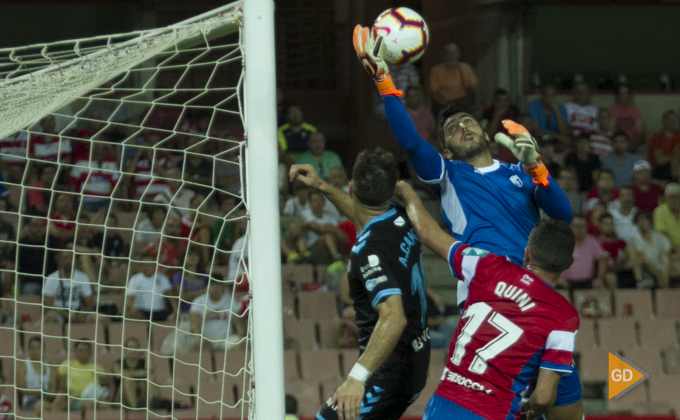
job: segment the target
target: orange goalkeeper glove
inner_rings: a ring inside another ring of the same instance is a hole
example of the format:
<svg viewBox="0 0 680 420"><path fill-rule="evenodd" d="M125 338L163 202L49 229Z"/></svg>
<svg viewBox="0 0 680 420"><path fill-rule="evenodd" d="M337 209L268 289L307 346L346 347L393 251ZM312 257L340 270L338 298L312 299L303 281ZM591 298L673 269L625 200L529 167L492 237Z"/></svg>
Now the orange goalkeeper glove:
<svg viewBox="0 0 680 420"><path fill-rule="evenodd" d="M370 29L357 25L354 30L353 37L353 45L358 57L366 71L374 80L381 95L394 95L399 97L404 93L396 88L392 81L387 64L382 57L382 50L384 49L383 38L379 37L374 41Z"/></svg>
<svg viewBox="0 0 680 420"><path fill-rule="evenodd" d="M548 185L548 171L541 159L537 142L523 126L510 120L503 120L502 124L514 138L513 139L503 133L497 133L494 138L497 143L501 144L511 150L514 155L524 166L529 175L531 175L534 183L546 186Z"/></svg>

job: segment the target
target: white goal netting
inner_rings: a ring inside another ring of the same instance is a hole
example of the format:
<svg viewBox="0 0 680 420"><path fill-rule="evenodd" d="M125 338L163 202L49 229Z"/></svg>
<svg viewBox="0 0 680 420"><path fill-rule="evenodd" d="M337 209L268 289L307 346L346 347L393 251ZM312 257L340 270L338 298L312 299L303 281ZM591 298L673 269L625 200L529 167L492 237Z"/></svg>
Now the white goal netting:
<svg viewBox="0 0 680 420"><path fill-rule="evenodd" d="M248 237L244 178L243 57L241 1L166 28L0 50L0 285L0 420L11 405L14 418L60 418L71 413L97 419L173 417L179 419L248 418L252 400L251 337L247 257Z"/></svg>

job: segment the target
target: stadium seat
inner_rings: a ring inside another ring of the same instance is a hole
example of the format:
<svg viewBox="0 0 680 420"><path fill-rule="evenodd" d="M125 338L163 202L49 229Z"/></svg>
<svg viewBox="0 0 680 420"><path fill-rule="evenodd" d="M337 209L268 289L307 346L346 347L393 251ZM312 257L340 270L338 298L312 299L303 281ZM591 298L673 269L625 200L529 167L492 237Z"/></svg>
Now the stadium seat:
<svg viewBox="0 0 680 420"><path fill-rule="evenodd" d="M664 403L674 409L676 413L680 413L680 398L678 397L680 388L680 375L658 376L650 375L649 382L650 394L652 402Z"/></svg>
<svg viewBox="0 0 680 420"><path fill-rule="evenodd" d="M632 347L623 350L622 356L632 363L651 375L657 375L662 373L662 369L661 350L654 348L646 348Z"/></svg>
<svg viewBox="0 0 680 420"><path fill-rule="evenodd" d="M610 318L598 320L597 324L599 328L599 338L600 348L606 352L617 352L637 345L635 329L635 320L624 318Z"/></svg>
<svg viewBox="0 0 680 420"><path fill-rule="evenodd" d="M168 335L176 330L176 322L161 322L157 323L155 322L151 324L150 338L151 336L151 347L152 351L160 353L161 347L165 339Z"/></svg>
<svg viewBox="0 0 680 420"><path fill-rule="evenodd" d="M680 319L680 305L677 303L680 302L680 290L666 289L658 289L655 291L656 307L656 315L660 317L669 317L671 318Z"/></svg>
<svg viewBox="0 0 680 420"><path fill-rule="evenodd" d="M161 385L171 385L171 375L170 364L173 358L158 355L150 352L146 358L153 364L154 370L154 376L156 384Z"/></svg>
<svg viewBox="0 0 680 420"><path fill-rule="evenodd" d="M117 227L122 228L126 228L131 229L135 227L137 223L137 216L138 216L137 212L118 212L116 213L118 220ZM138 221L141 221L147 217L140 217Z"/></svg>
<svg viewBox="0 0 680 420"><path fill-rule="evenodd" d="M322 319L317 322L319 330L319 343L322 348L338 348L341 341L342 326L343 324L342 320L338 319Z"/></svg>
<svg viewBox="0 0 680 420"><path fill-rule="evenodd" d="M666 348L662 349L663 361L663 370L665 374L674 375L680 375L680 350L677 348Z"/></svg>
<svg viewBox="0 0 680 420"><path fill-rule="evenodd" d="M302 319L298 320L290 319L284 325L284 332L285 336L295 339L300 349L311 349L317 347L316 332L315 334L316 325L315 321Z"/></svg>
<svg viewBox="0 0 680 420"><path fill-rule="evenodd" d="M642 383L627 391L621 398L607 399L607 413L626 412L630 412L640 405L646 405L647 401L646 383Z"/></svg>
<svg viewBox="0 0 680 420"><path fill-rule="evenodd" d="M340 349L341 358L341 362L343 377L347 377L354 364L356 363L359 357L359 349Z"/></svg>
<svg viewBox="0 0 680 420"><path fill-rule="evenodd" d="M96 350L93 356L93 362L102 366L105 370L110 372L112 367L113 363L120 359L121 359L121 348L113 348L107 349L103 346L97 346Z"/></svg>
<svg viewBox="0 0 680 420"><path fill-rule="evenodd" d="M664 318L658 318L654 319L642 319L638 321L640 333L641 346L657 349L664 348L669 346L674 347L678 347L678 339L676 331L676 320Z"/></svg>
<svg viewBox="0 0 680 420"><path fill-rule="evenodd" d="M340 368L339 351L330 349L322 349L318 350L302 350L300 353L300 367L302 380L319 381L335 378L341 375Z"/></svg>
<svg viewBox="0 0 680 420"><path fill-rule="evenodd" d="M0 356L0 371L5 378L6 384L14 384L14 379L15 363L21 361L17 360L15 362L15 358L10 356Z"/></svg>
<svg viewBox="0 0 680 420"><path fill-rule="evenodd" d="M64 326L66 330L66 334L70 342L83 339L90 341L95 341L96 336L96 343L106 344L105 331L106 326L102 323L93 323L69 323Z"/></svg>
<svg viewBox="0 0 680 420"><path fill-rule="evenodd" d="M0 328L0 343L4 343L0 347L0 357L5 356L13 357L16 347L16 343L19 342L19 331L15 329L10 325L2 325ZM9 326L11 328L6 328Z"/></svg>
<svg viewBox="0 0 680 420"><path fill-rule="evenodd" d="M298 405L298 416L303 417L314 418L322 405L319 382L315 381L298 380L296 381L286 381L285 386L285 392L288 394L292 394L297 399Z"/></svg>
<svg viewBox="0 0 680 420"><path fill-rule="evenodd" d="M235 376L239 374L246 364L246 358L247 354L243 350L231 349L226 352L218 352L214 353L215 368L216 372L225 372L231 375Z"/></svg>
<svg viewBox="0 0 680 420"><path fill-rule="evenodd" d="M333 319L338 318L338 298L336 292L303 292L298 294L299 313L300 319L312 319L316 320L321 319Z"/></svg>
<svg viewBox="0 0 680 420"><path fill-rule="evenodd" d="M140 340L140 348L146 349L148 345L149 331L149 322L147 321L123 318L123 322L113 323L109 324L108 329L108 343L111 345L122 345L127 337L135 337Z"/></svg>
<svg viewBox="0 0 680 420"><path fill-rule="evenodd" d="M28 315L29 322L40 322L42 319L42 313L43 309L41 296L33 295L24 295L16 297L16 318L20 323L20 325L24 323L23 320L24 315Z"/></svg>
<svg viewBox="0 0 680 420"><path fill-rule="evenodd" d="M293 293L287 292L284 287L282 297L282 303L283 317L290 319L296 317L296 309L295 296Z"/></svg>
<svg viewBox="0 0 680 420"><path fill-rule="evenodd" d="M596 347L595 332L595 322L593 319L585 318L581 318L578 333L576 339L575 348L577 351L581 349L590 349Z"/></svg>
<svg viewBox="0 0 680 420"><path fill-rule="evenodd" d="M112 266L109 269L108 280L108 284L112 286L117 286L122 288L127 285L128 275L128 265L118 264L120 265ZM119 309L120 313L123 314L124 308L124 300L122 305ZM107 288L107 291L111 290L111 288Z"/></svg>
<svg viewBox="0 0 680 420"><path fill-rule="evenodd" d="M125 294L123 293L123 289L119 289L119 292L115 292L116 289L112 288L106 288L106 290L112 291L109 293L103 293L104 286L100 288L100 293L98 302L101 303L109 302L115 305L118 309L118 313L122 316L123 312L125 308Z"/></svg>
<svg viewBox="0 0 680 420"><path fill-rule="evenodd" d="M648 318L653 316L652 292L649 290L621 289L621 290L614 290L615 310L616 317Z"/></svg>
<svg viewBox="0 0 680 420"><path fill-rule="evenodd" d="M285 286L288 282L292 282L298 285L305 283L314 282L314 266L310 264L301 264L297 265L289 264L283 264L282 267L282 280Z"/></svg>
<svg viewBox="0 0 680 420"><path fill-rule="evenodd" d="M612 295L609 290L583 289L578 290L574 290L572 303L582 317L608 317L613 315L612 307Z"/></svg>
<svg viewBox="0 0 680 420"><path fill-rule="evenodd" d="M608 378L608 352L600 349L583 349L578 352L579 358L578 370L581 380L584 382L606 382Z"/></svg>
<svg viewBox="0 0 680 420"><path fill-rule="evenodd" d="M295 380L299 378L299 370L298 355L295 350L284 350L284 377L286 381L291 380Z"/></svg>

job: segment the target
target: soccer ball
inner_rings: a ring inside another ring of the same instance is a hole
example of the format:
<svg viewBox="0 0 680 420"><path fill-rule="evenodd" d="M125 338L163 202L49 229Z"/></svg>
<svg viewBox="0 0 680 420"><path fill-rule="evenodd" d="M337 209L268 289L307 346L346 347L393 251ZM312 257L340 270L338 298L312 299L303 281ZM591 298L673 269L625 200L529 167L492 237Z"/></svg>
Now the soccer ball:
<svg viewBox="0 0 680 420"><path fill-rule="evenodd" d="M381 13L375 21L372 30L374 39L382 35L385 46L384 53L382 58L389 63L394 64L404 64L413 62L419 59L425 51L429 40L429 30L424 20L417 12L405 7L398 7L396 8L391 8Z"/></svg>

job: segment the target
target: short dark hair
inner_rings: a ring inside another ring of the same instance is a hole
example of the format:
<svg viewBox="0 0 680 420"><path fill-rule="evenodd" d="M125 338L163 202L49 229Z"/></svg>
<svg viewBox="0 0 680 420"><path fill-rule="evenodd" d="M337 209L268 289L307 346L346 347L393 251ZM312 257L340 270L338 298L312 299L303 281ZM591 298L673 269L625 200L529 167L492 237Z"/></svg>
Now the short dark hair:
<svg viewBox="0 0 680 420"><path fill-rule="evenodd" d="M160 211L167 215L168 210L165 205L153 204L148 206L146 210L149 218L151 218L152 215L158 211Z"/></svg>
<svg viewBox="0 0 680 420"><path fill-rule="evenodd" d="M92 349L92 345L90 341L87 340L89 339L85 337L80 339L75 342L74 347L75 348L77 349L79 346L84 345L88 346L89 349Z"/></svg>
<svg viewBox="0 0 680 420"><path fill-rule="evenodd" d="M396 161L393 154L381 148L377 148L373 150L364 150L357 156L352 174L352 181L354 189L354 194L359 202L367 206L380 206L386 204L394 194L394 190L398 179L398 169Z"/></svg>
<svg viewBox="0 0 680 420"><path fill-rule="evenodd" d="M613 218L612 214L608 213L603 213L599 218L599 222L602 222L603 220L608 218L613 220Z"/></svg>
<svg viewBox="0 0 680 420"><path fill-rule="evenodd" d="M640 218L644 217L645 218L649 221L651 222L652 218L651 218L650 214L649 214L645 212L638 212L634 217L633 222L634 220L634 224L637 224Z"/></svg>
<svg viewBox="0 0 680 420"><path fill-rule="evenodd" d="M34 342L42 343L42 340L40 336L34 335L36 336L32 336L28 341L27 345L29 345Z"/></svg>
<svg viewBox="0 0 680 420"><path fill-rule="evenodd" d="M568 224L562 221L554 219L548 220L540 220L532 230L529 236L528 243L528 247L535 265L549 273L560 273L570 267L573 262L573 253L575 246L575 238L572 230Z"/></svg>
<svg viewBox="0 0 680 420"><path fill-rule="evenodd" d="M298 410L298 404L296 399L293 395L289 394L285 394L285 414L289 414L296 415Z"/></svg>
<svg viewBox="0 0 680 420"><path fill-rule="evenodd" d="M314 195L318 195L321 196L325 201L325 198L323 194L318 190L313 189L309 191L308 195L308 199L312 199L310 198Z"/></svg>
<svg viewBox="0 0 680 420"><path fill-rule="evenodd" d="M621 136L625 137L626 140L629 141L629 137L627 133L623 131L615 131L612 136L612 140L617 137Z"/></svg>
<svg viewBox="0 0 680 420"><path fill-rule="evenodd" d="M462 113L466 113L472 116L471 111L469 106L463 102L459 101L458 102L454 102L444 108L440 113L438 117L437 134L439 142L442 148L446 148L444 132L444 124L448 118L455 114ZM473 117L476 120L477 119Z"/></svg>
<svg viewBox="0 0 680 420"><path fill-rule="evenodd" d="M498 88L494 91L493 96L495 98L501 95L508 95L508 93L506 89L502 88Z"/></svg>
<svg viewBox="0 0 680 420"><path fill-rule="evenodd" d="M601 169L599 173L597 178L599 179L602 174L608 174L613 178L615 178L614 172L612 170L608 169Z"/></svg>
<svg viewBox="0 0 680 420"><path fill-rule="evenodd" d="M631 92L632 94L632 90L629 85L625 84L620 84L615 87L614 92L615 96L618 96L622 88L627 88L630 95Z"/></svg>

